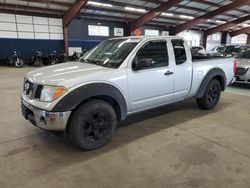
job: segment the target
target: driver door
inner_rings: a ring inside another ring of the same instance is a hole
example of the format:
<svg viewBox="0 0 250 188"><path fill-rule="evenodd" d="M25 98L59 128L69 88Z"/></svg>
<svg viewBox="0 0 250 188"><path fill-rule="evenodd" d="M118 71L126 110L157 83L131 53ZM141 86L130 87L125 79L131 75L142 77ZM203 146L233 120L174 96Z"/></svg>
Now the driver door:
<svg viewBox="0 0 250 188"><path fill-rule="evenodd" d="M174 82L174 78L173 69L169 65L169 61L167 44L167 40L157 40L155 41L146 42L137 52L131 64L131 68L129 68L128 77L128 81L129 99L131 104L130 109L131 112L138 111L160 105L169 103L173 100ZM140 65L140 67L137 66Z"/></svg>

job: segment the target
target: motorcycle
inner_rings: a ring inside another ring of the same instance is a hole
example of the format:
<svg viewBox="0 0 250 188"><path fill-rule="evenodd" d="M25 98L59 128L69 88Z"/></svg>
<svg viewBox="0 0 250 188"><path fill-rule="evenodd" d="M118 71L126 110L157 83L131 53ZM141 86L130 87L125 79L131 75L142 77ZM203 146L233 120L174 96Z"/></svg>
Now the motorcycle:
<svg viewBox="0 0 250 188"><path fill-rule="evenodd" d="M48 65L54 65L58 63L58 60L57 53L54 49L54 51L51 51L48 55L48 63L47 61Z"/></svg>
<svg viewBox="0 0 250 188"><path fill-rule="evenodd" d="M77 61L88 51L85 49L83 49L82 52L77 52L75 51L70 57L69 55L69 60L72 61Z"/></svg>
<svg viewBox="0 0 250 188"><path fill-rule="evenodd" d="M9 65L14 66L18 68L20 68L24 66L24 63L22 59L21 60L21 56L20 52L19 52L16 50L15 49L11 58L9 58Z"/></svg>
<svg viewBox="0 0 250 188"><path fill-rule="evenodd" d="M69 60L72 61L77 61L80 57L80 53L75 51L70 57L69 55Z"/></svg>
<svg viewBox="0 0 250 188"><path fill-rule="evenodd" d="M42 52L37 50L38 51L34 51L33 54L32 58L31 59L31 65L40 66L43 64L43 56Z"/></svg>
<svg viewBox="0 0 250 188"><path fill-rule="evenodd" d="M66 53L63 51L59 54L58 59L58 63L63 63L68 61L68 58L67 53Z"/></svg>

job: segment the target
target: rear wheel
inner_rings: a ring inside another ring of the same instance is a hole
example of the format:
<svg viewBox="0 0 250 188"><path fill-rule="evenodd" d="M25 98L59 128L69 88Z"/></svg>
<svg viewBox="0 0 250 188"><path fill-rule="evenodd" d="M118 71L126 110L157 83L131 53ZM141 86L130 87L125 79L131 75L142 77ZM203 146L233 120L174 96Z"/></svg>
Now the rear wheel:
<svg viewBox="0 0 250 188"><path fill-rule="evenodd" d="M101 100L94 100L80 106L75 112L73 112L69 126L69 135L73 143L77 145L80 149L87 150L93 150L101 147L108 143L111 139L114 132L116 128L117 122L117 117L113 107L109 104Z"/></svg>
<svg viewBox="0 0 250 188"><path fill-rule="evenodd" d="M214 108L217 104L220 98L221 92L221 86L218 80L214 79L212 80L211 80L207 86L207 87L202 97L203 98L197 98L196 100L199 107L203 109L210 109Z"/></svg>

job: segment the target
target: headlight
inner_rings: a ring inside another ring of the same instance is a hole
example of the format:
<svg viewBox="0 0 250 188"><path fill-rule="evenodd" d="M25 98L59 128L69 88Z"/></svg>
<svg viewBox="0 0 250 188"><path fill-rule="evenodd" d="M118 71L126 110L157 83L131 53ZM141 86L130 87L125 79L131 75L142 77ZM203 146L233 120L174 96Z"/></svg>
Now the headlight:
<svg viewBox="0 0 250 188"><path fill-rule="evenodd" d="M45 102L50 102L54 100L62 95L67 91L66 88L62 87L52 86L47 86L45 85L42 90L40 97L40 101Z"/></svg>

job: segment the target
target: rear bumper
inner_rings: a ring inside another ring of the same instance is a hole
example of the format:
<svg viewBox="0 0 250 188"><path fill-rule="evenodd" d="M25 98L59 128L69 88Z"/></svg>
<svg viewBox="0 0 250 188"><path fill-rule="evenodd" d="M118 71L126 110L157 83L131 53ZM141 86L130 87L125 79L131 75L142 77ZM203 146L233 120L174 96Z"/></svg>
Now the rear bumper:
<svg viewBox="0 0 250 188"><path fill-rule="evenodd" d="M23 115L25 119L29 120L32 124L38 127L46 130L63 131L66 129L67 123L71 113L71 111L65 112L50 112L39 109L32 106L27 103L23 100L21 101L21 105L22 115Z"/></svg>

